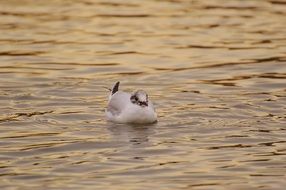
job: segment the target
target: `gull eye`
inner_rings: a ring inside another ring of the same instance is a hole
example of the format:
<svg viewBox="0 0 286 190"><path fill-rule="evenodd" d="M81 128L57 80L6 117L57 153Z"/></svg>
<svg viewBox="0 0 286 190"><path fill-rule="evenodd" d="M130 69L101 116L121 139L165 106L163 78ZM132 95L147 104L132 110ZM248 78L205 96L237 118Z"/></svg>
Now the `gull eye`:
<svg viewBox="0 0 286 190"><path fill-rule="evenodd" d="M138 101L138 97L136 95L134 99L136 100L134 101Z"/></svg>

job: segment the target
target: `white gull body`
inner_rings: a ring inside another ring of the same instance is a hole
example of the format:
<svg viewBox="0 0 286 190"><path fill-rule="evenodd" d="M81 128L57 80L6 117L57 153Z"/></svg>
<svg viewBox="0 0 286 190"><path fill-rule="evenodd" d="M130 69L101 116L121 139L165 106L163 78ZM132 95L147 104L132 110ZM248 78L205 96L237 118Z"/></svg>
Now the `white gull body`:
<svg viewBox="0 0 286 190"><path fill-rule="evenodd" d="M157 115L155 111L154 107L151 101L149 100L148 99L148 95L143 91L138 91L133 94L121 91L118 90L119 85L119 81L118 83L116 83L111 91L111 94L109 95L109 99L107 107L105 112L106 114L107 120L116 123L125 123L144 124L153 123L157 121ZM139 101L143 99L143 102ZM136 98L137 102L135 100Z"/></svg>

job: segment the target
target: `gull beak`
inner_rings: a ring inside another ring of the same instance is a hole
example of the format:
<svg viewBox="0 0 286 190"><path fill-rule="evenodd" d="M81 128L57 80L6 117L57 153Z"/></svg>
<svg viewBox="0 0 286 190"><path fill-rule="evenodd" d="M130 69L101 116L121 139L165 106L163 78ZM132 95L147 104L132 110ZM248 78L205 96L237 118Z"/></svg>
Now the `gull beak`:
<svg viewBox="0 0 286 190"><path fill-rule="evenodd" d="M139 102L139 105L145 107L146 106L147 108L148 104L147 102Z"/></svg>

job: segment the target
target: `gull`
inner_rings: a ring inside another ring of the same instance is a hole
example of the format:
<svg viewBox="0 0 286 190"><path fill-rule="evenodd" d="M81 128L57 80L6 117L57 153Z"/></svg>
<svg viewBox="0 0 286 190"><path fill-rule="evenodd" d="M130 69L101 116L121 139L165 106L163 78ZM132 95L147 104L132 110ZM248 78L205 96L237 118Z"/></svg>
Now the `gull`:
<svg viewBox="0 0 286 190"><path fill-rule="evenodd" d="M108 121L116 123L125 123L142 124L146 124L155 123L157 120L157 115L155 111L154 107L151 101L150 101L146 92L142 90L138 90L132 93L132 94L119 90L119 86L120 82L118 80L113 87L110 91L111 91L109 96L108 103L105 113Z"/></svg>

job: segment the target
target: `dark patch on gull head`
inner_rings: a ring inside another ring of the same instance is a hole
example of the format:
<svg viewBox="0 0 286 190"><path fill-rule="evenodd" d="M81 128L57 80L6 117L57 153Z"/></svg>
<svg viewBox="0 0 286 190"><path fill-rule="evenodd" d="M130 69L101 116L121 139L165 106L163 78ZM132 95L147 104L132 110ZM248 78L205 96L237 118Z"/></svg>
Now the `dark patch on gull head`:
<svg viewBox="0 0 286 190"><path fill-rule="evenodd" d="M135 92L131 95L130 99L133 104L136 104L142 107L148 106L148 96L146 92L142 90L139 90Z"/></svg>

